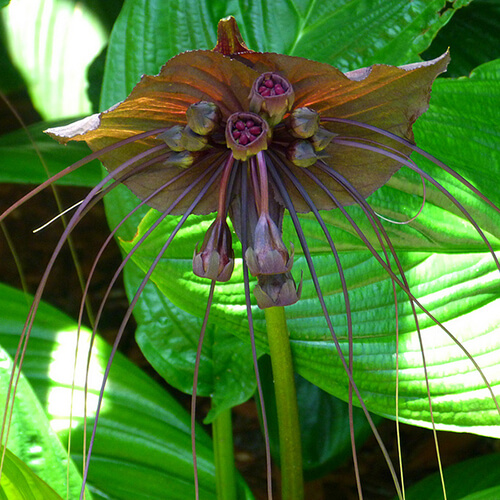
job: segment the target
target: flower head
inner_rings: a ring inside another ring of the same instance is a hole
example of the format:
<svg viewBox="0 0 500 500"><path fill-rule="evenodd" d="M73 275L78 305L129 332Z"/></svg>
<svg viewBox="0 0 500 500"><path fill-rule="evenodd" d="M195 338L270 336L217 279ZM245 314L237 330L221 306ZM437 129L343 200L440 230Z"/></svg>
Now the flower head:
<svg viewBox="0 0 500 500"><path fill-rule="evenodd" d="M46 131L63 144L71 140L85 141L95 152L139 134L144 136L100 156L104 166L137 195L153 208L173 214L217 212L217 223L209 230L200 251L195 251L194 274L218 280L227 280L233 267L229 233L224 221L228 214L243 245L247 265L255 276L289 275L293 261L282 241L281 221L285 209L303 213L318 209L331 209L356 202L356 194L364 198L386 183L402 164L398 160L370 149L353 148L336 138L347 137L364 144L376 144L379 149L390 147L405 158L410 152L409 148L371 130L357 126L356 122L366 123L412 141L412 125L428 105L431 83L445 69L449 58L447 54L433 61L401 67L378 65L344 74L328 65L296 57L250 51L242 41L234 19L220 21L218 43L213 51L201 50L180 54L166 63L157 76L143 76L128 98L106 111L65 127ZM211 168L219 169L208 187L205 177ZM299 194L298 184L307 192L310 200ZM285 202L284 191L291 201Z"/></svg>

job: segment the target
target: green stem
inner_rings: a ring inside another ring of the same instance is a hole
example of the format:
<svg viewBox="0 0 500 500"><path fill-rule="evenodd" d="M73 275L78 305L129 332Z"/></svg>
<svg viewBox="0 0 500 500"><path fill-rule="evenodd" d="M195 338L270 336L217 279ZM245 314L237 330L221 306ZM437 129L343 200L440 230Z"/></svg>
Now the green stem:
<svg viewBox="0 0 500 500"><path fill-rule="evenodd" d="M292 358L284 307L274 307L265 309L265 313L268 337L273 373L279 429L280 454L282 481L282 500L300 500L304 499L302 464L302 456L297 402Z"/></svg>
<svg viewBox="0 0 500 500"><path fill-rule="evenodd" d="M237 500L237 494L235 466L231 417L231 408L221 412L215 419L212 424L215 461L216 481L216 491L218 500Z"/></svg>

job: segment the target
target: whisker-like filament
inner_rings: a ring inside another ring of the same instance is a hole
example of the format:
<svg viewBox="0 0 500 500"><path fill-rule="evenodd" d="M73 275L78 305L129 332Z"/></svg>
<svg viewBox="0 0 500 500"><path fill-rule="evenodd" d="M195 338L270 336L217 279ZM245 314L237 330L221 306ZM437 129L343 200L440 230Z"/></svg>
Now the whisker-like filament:
<svg viewBox="0 0 500 500"><path fill-rule="evenodd" d="M394 483L398 496L402 498L401 490L398 479L386 448L370 416L347 363L346 362L332 324L321 289L318 278L306 240L298 218L287 190L283 186L280 181L279 175L272 161L273 160L269 160L268 167L270 173L289 212L304 253L320 305L341 362L352 386L359 400L374 435L377 441L386 461Z"/></svg>
<svg viewBox="0 0 500 500"><path fill-rule="evenodd" d="M269 155L277 165L279 165L280 171L284 173L290 180L306 202L315 216L329 244L336 263L336 266L339 273L345 305L348 331L348 344L349 348L348 359L349 370L353 376L353 330L351 306L346 280L342 264L337 249L327 228L312 199L297 179L292 173L287 165L275 154L270 151ZM349 419L351 435L351 444L354 466L359 497L362 498L361 482L359 474L359 465L358 467L356 448L354 438L354 426L352 410L352 384L349 380Z"/></svg>
<svg viewBox="0 0 500 500"><path fill-rule="evenodd" d="M135 163L148 156L166 149L166 145L159 145L135 156L125 162L113 172L109 174L93 188L76 211L68 223L61 236L52 254L37 288L29 313L22 332L20 338L17 351L13 361L14 368L11 373L9 388L6 399L2 429L0 433L0 443L7 441L9 432L10 424L9 424L5 433L6 422L10 422L12 417L13 407L16 392L21 373L20 371L24 358L30 333L41 298L47 281L56 259L60 252L68 236L79 221L81 215L93 198L108 182ZM5 454L5 448L4 446L0 466L1 471ZM29 195L38 192L35 188ZM10 213L10 208L3 215ZM16 365L18 367L16 376Z"/></svg>
<svg viewBox="0 0 500 500"><path fill-rule="evenodd" d="M196 500L199 500L199 486L197 460L196 449L196 404L198 381L200 363L203 343L213 299L216 281L212 279L210 286L206 309L199 337L193 376L193 388L191 402L191 440L194 476L195 496Z"/></svg>
<svg viewBox="0 0 500 500"><path fill-rule="evenodd" d="M88 469L94 441L97 429L97 425L105 387L109 374L111 368L111 364L126 326L138 300L156 267L176 235L199 202L213 184L220 174L222 170L223 166L216 167L214 164L206 173L207 175L213 172L211 176L181 218L163 246L155 258L140 284L125 313L112 348L106 369L104 373L101 388L99 395L92 433L88 450L86 462L83 477L83 482L80 497L82 500L84 493L85 487L88 475ZM132 253L129 253L119 267L112 278L112 282L116 281L117 277L130 257ZM191 185L176 199L174 206L186 196L190 191ZM134 246L131 252L136 250L140 246L144 240L145 235ZM157 220L150 229L146 233L149 235L151 231L155 229L159 223ZM160 219L164 219L174 207L172 207L163 214ZM200 178L195 181L199 182Z"/></svg>
<svg viewBox="0 0 500 500"><path fill-rule="evenodd" d="M248 267L244 258L242 259L243 269L243 276L245 295L245 300L251 347L259 401L261 410L263 428L266 453L266 466L267 492L268 500L272 500L273 496L272 489L272 472L270 442L268 425L261 380L257 362L257 353L255 341L255 335L250 294L250 284ZM243 163L243 167L247 167L240 170L241 200L241 216L242 233L241 237L242 255L245 256L248 246L248 229L247 225L248 217L248 179L247 181L248 170L247 163Z"/></svg>
<svg viewBox="0 0 500 500"><path fill-rule="evenodd" d="M333 139L336 143L376 152L380 154L397 160L426 179L435 186L461 211L483 240L489 251L500 272L500 263L489 241L480 227L463 205L443 186L431 176L411 162L405 160L390 152L383 149L362 143L353 141L347 141L340 139Z"/></svg>
<svg viewBox="0 0 500 500"><path fill-rule="evenodd" d="M478 189L465 178L443 162L423 149L403 138L391 132L372 125L354 120L330 117L325 117L320 120L326 122L332 122L352 125L370 130L378 133L404 145L427 159L444 170L452 176L478 196L492 208L496 211L500 213L500 208Z"/></svg>
<svg viewBox="0 0 500 500"><path fill-rule="evenodd" d="M123 140L108 146L100 150L90 154L84 158L67 167L37 186L24 196L5 210L0 216L0 221L2 221L10 214L34 196L46 188L72 172L94 160L99 158L102 155L117 149L125 145L147 137L157 135L166 130L165 127L153 130L138 134L127 138ZM100 183L101 187L105 184Z"/></svg>

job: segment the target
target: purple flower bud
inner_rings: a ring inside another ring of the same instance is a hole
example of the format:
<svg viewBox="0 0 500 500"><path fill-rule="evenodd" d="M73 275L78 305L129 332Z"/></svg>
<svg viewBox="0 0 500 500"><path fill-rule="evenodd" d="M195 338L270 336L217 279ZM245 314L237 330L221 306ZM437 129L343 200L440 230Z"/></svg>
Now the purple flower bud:
<svg viewBox="0 0 500 500"><path fill-rule="evenodd" d="M282 233L277 226L268 215L263 213L260 217L255 228L253 243L253 247L249 247L245 254L245 259L251 274L255 276L286 273L292 268L293 262L293 245L292 248L292 255L290 256L282 240Z"/></svg>
<svg viewBox="0 0 500 500"><path fill-rule="evenodd" d="M292 305L300 299L302 287L302 276L298 288L297 288L294 280L290 272L282 274L270 275L263 275L258 277L258 283L254 289L254 296L256 297L259 308L263 309L271 307Z"/></svg>
<svg viewBox="0 0 500 500"><path fill-rule="evenodd" d="M232 248L232 242L231 233L225 220L216 219L207 232L200 250L196 247L193 258L193 271L195 275L213 280L224 282L228 281L232 274L234 266L234 252Z"/></svg>

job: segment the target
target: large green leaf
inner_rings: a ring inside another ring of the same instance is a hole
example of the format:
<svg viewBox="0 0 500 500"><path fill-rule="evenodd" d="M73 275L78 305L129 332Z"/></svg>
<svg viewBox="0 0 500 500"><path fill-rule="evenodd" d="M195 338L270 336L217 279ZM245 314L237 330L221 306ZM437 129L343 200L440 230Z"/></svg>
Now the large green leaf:
<svg viewBox="0 0 500 500"><path fill-rule="evenodd" d="M155 74L168 59L185 50L210 49L215 46L217 21L222 17L233 15L237 20L244 38L250 48L300 56L332 64L345 71L377 63L398 65L418 60L418 54L428 47L438 30L448 22L456 9L468 4L471 0L456 0L445 7L445 0L421 0L410 2L406 0L376 0L369 2L362 0L301 0L294 2L283 0L269 2L260 0L246 4L235 0L214 2L194 0L184 1L181 8L175 0L126 0L110 39L101 104L103 109L108 108L128 95L142 74Z"/></svg>
<svg viewBox="0 0 500 500"><path fill-rule="evenodd" d="M29 467L38 476L62 496L66 496L67 490L66 486L68 474L73 485L69 490L72 496L77 496L80 488L73 486L81 480L74 464L67 465L67 455L54 431L50 429L48 420L45 412L37 397L26 378L21 374L18 386L9 435L8 449L17 457L17 461L10 454L6 472L7 476L15 483L11 486L8 479L5 485L7 498L16 498L12 489L18 486L23 490L27 488L35 496L37 488L52 490L46 485L42 485L26 472L25 468ZM0 345L0 408L5 408L7 394L13 363L7 352ZM0 329L0 338L3 338L4 332L9 329L9 319L7 311L13 312L18 304L22 304L23 313L26 313L26 301L23 295L15 291L18 301L13 301L7 306L4 302L6 287L1 286L0 291L0 309L2 313L2 323ZM22 330L22 324L19 320L17 327L21 327L18 336ZM20 474L18 480L13 479Z"/></svg>
<svg viewBox="0 0 500 500"><path fill-rule="evenodd" d="M55 119L89 113L91 109L86 94L86 69L105 44L107 37L106 30L95 14L84 4L59 0L14 0L1 13L4 22L6 43L12 60L24 78L35 106L44 119Z"/></svg>
<svg viewBox="0 0 500 500"><path fill-rule="evenodd" d="M301 0L294 2L282 0L270 4L264 0L245 4L235 1L228 2L224 15L234 15L242 27L243 37L252 49L262 51L271 51L304 57L331 64L344 71L377 63L383 63L397 65L418 59L418 55L428 47L438 30L448 22L456 9L467 4L472 0L459 0L451 2L422 0L409 2L404 0L376 0L369 2L362 0L347 1L343 0Z"/></svg>
<svg viewBox="0 0 500 500"><path fill-rule="evenodd" d="M34 473L28 466L7 449L3 465L2 476L2 483L0 486L0 499L3 500L63 500L60 496Z"/></svg>
<svg viewBox="0 0 500 500"><path fill-rule="evenodd" d="M47 180L47 173L44 168L43 161L48 169L49 175L53 175L75 162L83 158L91 152L85 144L73 144L67 148L62 148L43 132L46 128L67 124L69 120L54 122L44 122L28 127L27 131L21 129L0 136L0 182L39 184ZM101 171L99 162L95 160L61 179L60 184L92 187L101 180Z"/></svg>
<svg viewBox="0 0 500 500"><path fill-rule="evenodd" d="M150 499L163 498L165 491L169 491L169 499L194 497L191 456L190 417L188 413L167 393L121 355L116 354L106 388L89 474L89 487L96 498L137 499ZM42 303L31 336L23 368L60 439L66 443L68 437L72 382L77 330L75 323L58 311ZM0 342L9 353L15 353L19 335L28 310L26 297L14 289L0 285L0 309L2 316ZM72 458L81 466L83 430L83 388L89 338L89 330L83 329L80 337L72 423ZM198 464L202 498L215 498L214 468L211 441L201 428L196 428ZM110 348L101 338L96 338L93 350L94 357L90 368L88 413L94 415L103 373L110 354ZM11 432L20 448L30 446L30 433L22 432L19 426L33 426L45 416L40 407L42 417L33 418L34 410L24 409L25 418L16 415ZM64 483L66 479L66 469L62 461L46 455L50 450L46 445L40 445L48 469L61 462ZM10 372L10 366L4 366L0 380L6 385ZM50 430L45 426L39 433L47 439L51 436ZM77 491L70 498L78 498L79 480L72 479ZM24 407L18 393L17 412ZM88 422L87 432L90 436L92 421ZM32 450L40 461L40 450ZM244 487L240 480L241 491Z"/></svg>
<svg viewBox="0 0 500 500"><path fill-rule="evenodd" d="M174 306L157 288L153 283L148 283L134 311L138 326L136 333L136 339L146 357L159 374L173 386L180 390L188 393L192 392L196 351L203 320ZM220 324L211 323L206 332L202 350L197 395L212 396L211 410L207 418L208 422L221 411L246 401L252 396L256 385L250 347L248 343L236 337ZM145 275L132 263L127 267L126 278L127 289L131 298Z"/></svg>
<svg viewBox="0 0 500 500"><path fill-rule="evenodd" d="M500 454L496 453L463 461L444 469L444 476L446 484L446 492L448 500L487 500L499 498L500 488ZM409 488L406 492L406 500L419 500L423 498L430 500L439 500L443 498L443 493L441 480L438 474L433 474Z"/></svg>

